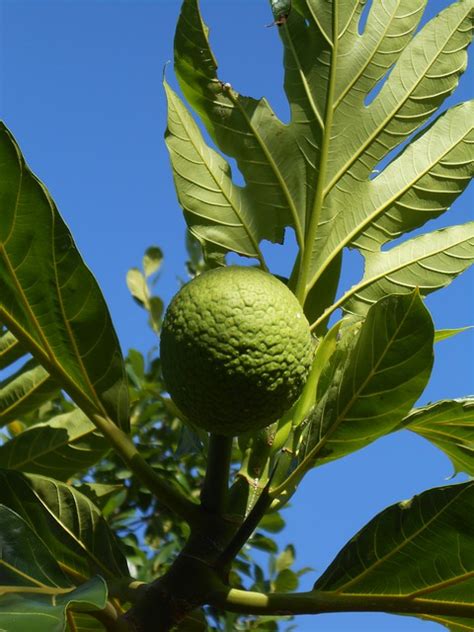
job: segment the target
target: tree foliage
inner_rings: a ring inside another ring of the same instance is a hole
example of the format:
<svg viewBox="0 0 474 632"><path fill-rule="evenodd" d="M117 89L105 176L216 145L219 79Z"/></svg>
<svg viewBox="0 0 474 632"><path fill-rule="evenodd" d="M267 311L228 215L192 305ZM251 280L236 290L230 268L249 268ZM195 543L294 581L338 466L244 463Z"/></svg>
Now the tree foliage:
<svg viewBox="0 0 474 632"><path fill-rule="evenodd" d="M175 35L175 73L184 99L164 80L168 109L166 137L177 194L188 225L189 277L225 263L231 252L270 272L261 241L283 243L286 231L293 230L299 250L284 279L305 310L317 343L311 372L302 395L290 411L266 429L226 440L191 426L168 397L156 348L146 358L136 349L123 358L105 301L46 188L31 172L7 127L0 128L0 366L7 376L0 384L0 419L3 428L0 449L0 627L9 631L164 630L291 630L282 615L379 610L437 621L454 632L474 627L474 498L472 481L433 489L383 510L349 541L308 592L297 592L300 578L309 568L296 568L294 546L279 551L272 535L285 528L281 512L308 471L360 449L388 434L405 428L422 436L449 455L457 472L474 473L473 399L462 398L414 408L431 375L434 342L459 332L435 330L423 297L448 285L474 262L474 222L425 232L425 224L446 211L472 178L473 101L442 109L466 67L474 7L472 0L458 0L419 29L427 0L373 1L362 28L364 0L274 0L271 5L284 53L285 89L292 117L287 125L278 119L267 100L249 98L221 80L197 0L184 0ZM158 246L147 249L140 269L130 269L126 280L133 299L147 312L150 327L159 334L164 303L151 289L164 257ZM339 288L342 259L353 248L364 258L363 276L348 288ZM245 184L235 183L229 159L236 161Z"/></svg>

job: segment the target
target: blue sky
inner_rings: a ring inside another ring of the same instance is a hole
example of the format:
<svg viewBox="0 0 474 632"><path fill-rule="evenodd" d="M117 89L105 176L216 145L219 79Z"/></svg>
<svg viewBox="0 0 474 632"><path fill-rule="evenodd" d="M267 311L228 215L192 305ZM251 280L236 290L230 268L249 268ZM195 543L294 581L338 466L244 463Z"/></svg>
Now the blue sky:
<svg viewBox="0 0 474 632"><path fill-rule="evenodd" d="M120 1L40 0L3 0L0 6L1 32L0 63L0 115L17 139L31 168L49 188L83 255L103 289L124 351L132 347L147 351L157 340L147 328L144 313L132 302L125 284L126 270L140 264L143 251L152 244L162 247L166 260L157 291L167 302L177 289L177 278L185 276L184 223L175 195L163 136L166 124L165 100L160 81L165 63L171 59L173 33L180 6L179 0ZM452 471L448 458L424 441L405 432L380 441L366 449L316 471L306 478L285 516L289 526L280 543L296 542L299 566L312 566L316 572L307 576L307 589L347 540L382 508L430 487L443 485ZM282 119L289 117L282 87L281 52L277 28L264 28L273 19L266 0L202 0L203 15L211 28L211 40L220 68L220 77L242 93L258 97L265 95ZM425 402L472 393L474 332L468 332L438 345L432 380L421 401ZM434 632L442 628L432 623L385 615L350 614L298 618L299 631ZM438 328L459 327L473 323L473 275L472 271L427 300ZM472 189L435 226L472 220ZM276 272L287 270L288 256L284 248L270 247ZM470 70L450 103L467 100L474 75ZM450 3L441 0L430 0L427 13L431 16ZM171 65L165 73L174 84Z"/></svg>

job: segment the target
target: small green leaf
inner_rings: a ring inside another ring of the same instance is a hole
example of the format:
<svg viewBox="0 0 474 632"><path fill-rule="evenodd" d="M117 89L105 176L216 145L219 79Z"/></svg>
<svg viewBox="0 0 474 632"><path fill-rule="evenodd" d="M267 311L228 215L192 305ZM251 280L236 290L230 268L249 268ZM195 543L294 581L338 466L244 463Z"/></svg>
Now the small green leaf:
<svg viewBox="0 0 474 632"><path fill-rule="evenodd" d="M262 519L259 524L259 528L271 533L278 533L284 529L285 525L285 521L278 512L274 512L265 515Z"/></svg>
<svg viewBox="0 0 474 632"><path fill-rule="evenodd" d="M136 268L132 268L127 273L126 280L128 288L132 296L139 305L143 307L147 306L149 295L148 287L144 276L141 271Z"/></svg>
<svg viewBox="0 0 474 632"><path fill-rule="evenodd" d="M299 583L298 576L294 572L287 568L279 572L276 578L273 583L273 588L274 592L290 592L295 591L298 587Z"/></svg>
<svg viewBox="0 0 474 632"><path fill-rule="evenodd" d="M148 277L156 273L160 269L163 259L163 253L160 248L155 246L150 246L146 251L142 263L144 272L146 277Z"/></svg>
<svg viewBox="0 0 474 632"><path fill-rule="evenodd" d="M275 569L276 567L277 572L280 572L291 567L295 560L295 549L293 545L287 545L280 555L277 557Z"/></svg>

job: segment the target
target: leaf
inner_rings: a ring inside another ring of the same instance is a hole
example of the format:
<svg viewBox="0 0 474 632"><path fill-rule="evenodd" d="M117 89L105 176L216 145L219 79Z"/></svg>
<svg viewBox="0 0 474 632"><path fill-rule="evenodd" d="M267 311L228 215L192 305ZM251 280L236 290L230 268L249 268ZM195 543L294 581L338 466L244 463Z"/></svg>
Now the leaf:
<svg viewBox="0 0 474 632"><path fill-rule="evenodd" d="M4 594L7 588L16 587L19 591L22 587L51 588L71 588L72 584L63 573L55 558L27 522L19 515L6 506L0 505L0 556L0 595Z"/></svg>
<svg viewBox="0 0 474 632"><path fill-rule="evenodd" d="M409 602L420 605L419 613L429 612L429 606L442 603L461 603L472 605L474 614L474 522L466 518L474 512L474 482L469 482L429 490L409 500L390 506L379 514L357 533L341 551L316 583L313 590L342 595L369 595L374 599L380 596L409 597Z"/></svg>
<svg viewBox="0 0 474 632"><path fill-rule="evenodd" d="M128 394L121 351L105 302L95 280L81 259L70 234L47 191L27 167L16 143L3 125L0 129L0 191L1 209L0 238L0 319L23 345L78 404L110 418L124 429L128 428Z"/></svg>
<svg viewBox="0 0 474 632"><path fill-rule="evenodd" d="M279 573L285 570L290 568L293 564L295 560L295 549L293 545L287 545L284 550L280 554L276 560L276 569Z"/></svg>
<svg viewBox="0 0 474 632"><path fill-rule="evenodd" d="M27 429L0 446L0 463L5 468L49 476L59 480L65 481L90 467L99 461L111 449L109 444L80 410L76 410L56 416L46 422L37 424Z"/></svg>
<svg viewBox="0 0 474 632"><path fill-rule="evenodd" d="M271 533L279 533L284 529L285 525L285 521L278 512L274 512L265 515L259 523L259 528Z"/></svg>
<svg viewBox="0 0 474 632"><path fill-rule="evenodd" d="M163 259L163 252L158 246L152 246L147 249L143 258L143 268L146 278L158 272L161 266Z"/></svg>
<svg viewBox="0 0 474 632"><path fill-rule="evenodd" d="M473 170L469 164L471 153L473 104L461 104L443 115L415 140L379 175L371 180L372 171L384 157L417 130L436 110L457 85L459 77L466 67L466 48L471 38L472 2L456 2L432 20L409 42L401 40L392 49L399 58L375 99L367 105L364 101L368 93L369 84L363 79L361 83L353 82L354 64L360 63L362 68L372 59L366 57L363 40L371 38L381 40L395 16L394 12L401 10L401 2L387 10L374 4L369 19L378 11L380 20L368 23L362 38L357 36L355 15L348 24L341 16L334 15L342 32L327 76L330 117L326 116L326 124L330 122L329 137L320 158L327 161L324 171L325 180L318 185L321 192L319 231L312 244L311 273L309 283L310 288L342 248L351 244L364 249L377 250L384 243L442 213L466 187ZM412 35L425 2L405 3L405 16L398 16L400 30L406 24L406 33ZM384 47L397 40L386 36ZM363 52L357 54L354 49L360 46ZM341 59L345 51L348 59Z"/></svg>
<svg viewBox="0 0 474 632"><path fill-rule="evenodd" d="M208 43L208 30L201 19L197 0L184 0L175 35L175 70L181 88L190 105L198 112L209 134L224 153L236 159L238 167L246 182L246 186L240 197L246 217L258 238L280 243L283 239L283 230L286 225L294 226L298 243L302 245L304 218L304 204L306 193L303 180L294 165L301 163L301 155L297 144L276 116L265 99L257 100L239 95L230 85L220 81L217 75L217 65ZM224 226L225 215L220 223L210 217L217 239L210 229L209 236L200 230L202 219L186 214L188 225L193 233L200 236L206 251L216 245L233 251L234 247L227 235L231 237L236 231L236 220L229 217L229 227ZM220 158L221 168L229 178L230 170ZM235 251L244 254L251 249L247 246Z"/></svg>
<svg viewBox="0 0 474 632"><path fill-rule="evenodd" d="M453 279L467 269L474 261L474 221L466 224L438 230L409 240L385 252L375 253L366 258L366 265L363 280L346 293L347 300L340 300L345 310L358 314L365 314L369 306L384 296L391 293L408 293L417 287L423 296L448 285Z"/></svg>
<svg viewBox="0 0 474 632"><path fill-rule="evenodd" d="M231 250L248 257L255 257L264 265L263 255L258 245L264 234L258 223L252 215L248 204L240 188L232 183L230 167L219 154L206 145L199 129L177 95L165 81L164 85L168 103L168 127L166 133L166 142L170 155L179 201L184 210L190 231L202 243L205 250L218 254L226 250Z"/></svg>
<svg viewBox="0 0 474 632"><path fill-rule="evenodd" d="M83 483L75 487L77 491L89 498L93 504L100 508L102 508L109 500L114 495L123 490L123 485L118 484L110 485L112 484L94 483Z"/></svg>
<svg viewBox="0 0 474 632"><path fill-rule="evenodd" d="M298 576L294 572L287 568L279 572L276 578L273 583L273 588L274 592L290 592L295 591L298 587L299 583Z"/></svg>
<svg viewBox="0 0 474 632"><path fill-rule="evenodd" d="M309 465L315 462L320 465L359 449L394 429L408 412L423 391L431 371L433 360L433 341L434 331L432 321L417 292L406 295L392 295L382 299L371 307L364 322L349 330L345 337L341 340L342 350L334 355L332 363L328 368L329 377L322 376L320 382L320 400L313 414L305 444L299 458Z"/></svg>
<svg viewBox="0 0 474 632"><path fill-rule="evenodd" d="M435 331L435 342L439 342L457 335L473 328L473 326L467 326L461 328L451 329L439 330Z"/></svg>
<svg viewBox="0 0 474 632"><path fill-rule="evenodd" d="M149 299L149 292L145 277L144 276L141 271L136 268L132 268L127 273L126 280L128 288L132 296L141 307L146 307Z"/></svg>
<svg viewBox="0 0 474 632"><path fill-rule="evenodd" d="M451 459L456 473L464 472L474 477L474 397L461 399L441 401L430 405L415 409L403 419L401 426L427 439L443 451Z"/></svg>
<svg viewBox="0 0 474 632"><path fill-rule="evenodd" d="M97 507L93 505L89 499L70 486L52 479L36 475L24 474L9 470L0 470L0 502L14 511L30 526L58 562L62 570L70 577L83 581L96 574L100 574L106 578L128 576L128 569L126 561L113 535Z"/></svg>
<svg viewBox="0 0 474 632"><path fill-rule="evenodd" d="M34 360L29 360L17 371L6 379L0 382L0 426L4 425L29 412L34 410L52 398L59 391L59 387L56 381L50 377L47 371Z"/></svg>
<svg viewBox="0 0 474 632"><path fill-rule="evenodd" d="M26 351L12 333L6 330L0 337L0 370L6 367L25 355Z"/></svg>
<svg viewBox="0 0 474 632"><path fill-rule="evenodd" d="M88 582L64 594L51 597L34 596L14 594L5 596L0 599L0 628L9 632L57 632L64 632L66 624L66 616L69 609L75 610L85 613L104 609L107 601L107 587L103 579L99 577L95 577Z"/></svg>

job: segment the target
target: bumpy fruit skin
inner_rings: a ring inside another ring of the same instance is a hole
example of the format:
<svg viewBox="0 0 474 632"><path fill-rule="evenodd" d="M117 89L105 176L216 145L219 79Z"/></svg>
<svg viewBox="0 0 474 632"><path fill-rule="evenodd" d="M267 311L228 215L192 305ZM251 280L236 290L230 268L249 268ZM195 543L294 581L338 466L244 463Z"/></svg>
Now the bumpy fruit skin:
<svg viewBox="0 0 474 632"><path fill-rule="evenodd" d="M313 343L308 322L295 296L281 281L260 269L237 266L231 266L205 272L181 288L169 306L164 319L161 336L161 359L163 375L167 389L180 410L198 427L217 434L235 436L247 431L260 429L276 421L298 398L306 380L313 356Z"/></svg>

